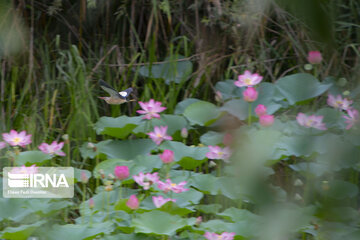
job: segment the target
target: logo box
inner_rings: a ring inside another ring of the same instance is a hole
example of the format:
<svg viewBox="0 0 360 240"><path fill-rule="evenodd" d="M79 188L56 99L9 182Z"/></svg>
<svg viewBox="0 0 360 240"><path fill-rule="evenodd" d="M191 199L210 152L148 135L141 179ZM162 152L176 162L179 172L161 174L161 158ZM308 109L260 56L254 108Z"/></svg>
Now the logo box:
<svg viewBox="0 0 360 240"><path fill-rule="evenodd" d="M37 169L13 167L5 167L3 170L3 197L6 198L72 198L74 195L74 169L71 167L37 167Z"/></svg>

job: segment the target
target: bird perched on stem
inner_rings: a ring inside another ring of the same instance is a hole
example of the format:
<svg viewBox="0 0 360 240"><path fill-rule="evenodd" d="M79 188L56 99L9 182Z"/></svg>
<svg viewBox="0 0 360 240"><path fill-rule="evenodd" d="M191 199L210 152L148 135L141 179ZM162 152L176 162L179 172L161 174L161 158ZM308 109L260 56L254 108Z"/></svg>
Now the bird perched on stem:
<svg viewBox="0 0 360 240"><path fill-rule="evenodd" d="M113 104L118 105L123 103L133 101L137 101L134 99L129 100L129 95L133 92L133 88L129 88L123 91L119 92L118 92L103 80L99 80L100 87L105 91L110 94L110 97L99 97L99 98L104 100L109 104Z"/></svg>

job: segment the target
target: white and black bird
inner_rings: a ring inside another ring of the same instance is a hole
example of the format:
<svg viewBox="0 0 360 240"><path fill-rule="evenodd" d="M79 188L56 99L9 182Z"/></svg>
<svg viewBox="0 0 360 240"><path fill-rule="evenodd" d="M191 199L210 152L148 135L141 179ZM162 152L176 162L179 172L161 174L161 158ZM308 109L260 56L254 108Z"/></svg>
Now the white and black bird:
<svg viewBox="0 0 360 240"><path fill-rule="evenodd" d="M133 90L132 88L129 88L123 91L119 92L118 92L103 80L99 80L100 87L105 91L110 94L110 97L99 97L99 98L104 100L109 104L113 104L118 105L123 103L133 101L137 101L134 99L129 99L130 94L134 91Z"/></svg>

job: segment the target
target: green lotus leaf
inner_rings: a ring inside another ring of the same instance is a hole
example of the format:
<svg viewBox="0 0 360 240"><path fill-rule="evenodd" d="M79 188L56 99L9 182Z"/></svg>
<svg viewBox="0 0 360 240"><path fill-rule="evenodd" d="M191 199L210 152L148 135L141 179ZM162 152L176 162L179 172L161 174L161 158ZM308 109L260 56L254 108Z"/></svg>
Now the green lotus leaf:
<svg viewBox="0 0 360 240"><path fill-rule="evenodd" d="M44 152L38 151L27 151L23 152L20 152L16 160L16 163L19 165L24 165L29 166L35 164L38 166L44 165L45 164L52 158L51 155L43 153Z"/></svg>
<svg viewBox="0 0 360 240"><path fill-rule="evenodd" d="M198 101L187 106L183 114L189 120L192 125L208 126L215 122L221 115L221 113L217 107L213 104L205 101Z"/></svg>
<svg viewBox="0 0 360 240"><path fill-rule="evenodd" d="M298 73L281 78L275 82L275 86L288 102L292 105L298 102L313 98L318 96L322 94L330 88L333 84L325 84L321 83L313 76L309 74L305 73Z"/></svg>
<svg viewBox="0 0 360 240"><path fill-rule="evenodd" d="M150 212L146 212L138 215L135 219L133 219L132 225L135 229L135 232L148 233L171 236L175 234L177 230L185 227L186 226L192 225L196 222L192 218L188 219L182 218L180 216L174 215L158 210L155 210Z"/></svg>
<svg viewBox="0 0 360 240"><path fill-rule="evenodd" d="M111 136L122 139L126 138L132 131L134 129L141 123L141 117L133 117L121 116L116 118L108 117L101 117L95 125L95 129L97 133L98 134L102 134Z"/></svg>

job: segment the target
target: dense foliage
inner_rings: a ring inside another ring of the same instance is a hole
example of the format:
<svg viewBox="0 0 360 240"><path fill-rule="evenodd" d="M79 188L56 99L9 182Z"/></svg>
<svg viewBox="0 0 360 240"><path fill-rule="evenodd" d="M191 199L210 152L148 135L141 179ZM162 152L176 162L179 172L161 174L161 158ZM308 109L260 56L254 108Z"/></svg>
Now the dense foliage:
<svg viewBox="0 0 360 240"><path fill-rule="evenodd" d="M41 239L176 239L312 239L316 240L359 239L359 172L360 144L358 68L358 33L359 3L350 0L346 6L342 1L295 1L294 5L281 1L192 1L55 1L50 4L46 1L18 1L11 9L10 3L4 3L0 13L6 28L1 29L1 68L0 167L16 166L18 171L34 171L41 166L72 166L75 170L75 196L71 199L14 199L0 198L0 239L26 239L31 236ZM111 106L96 97L106 95L97 83L100 78L118 89L134 88L137 101Z"/></svg>

